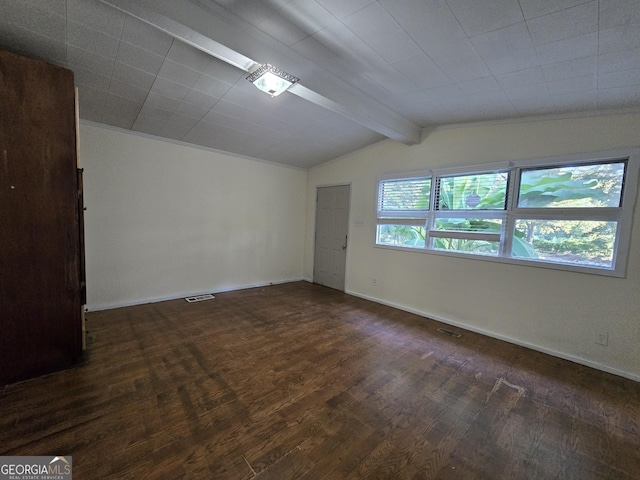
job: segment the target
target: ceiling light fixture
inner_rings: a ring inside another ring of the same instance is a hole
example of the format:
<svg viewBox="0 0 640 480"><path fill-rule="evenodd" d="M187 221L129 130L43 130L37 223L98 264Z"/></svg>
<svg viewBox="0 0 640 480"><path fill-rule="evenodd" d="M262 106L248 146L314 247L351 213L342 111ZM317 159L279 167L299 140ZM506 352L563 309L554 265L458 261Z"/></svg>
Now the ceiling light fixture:
<svg viewBox="0 0 640 480"><path fill-rule="evenodd" d="M246 79L255 85L257 88L274 97L279 95L288 89L292 85L299 81L298 78L279 69L269 64L264 64L251 73Z"/></svg>

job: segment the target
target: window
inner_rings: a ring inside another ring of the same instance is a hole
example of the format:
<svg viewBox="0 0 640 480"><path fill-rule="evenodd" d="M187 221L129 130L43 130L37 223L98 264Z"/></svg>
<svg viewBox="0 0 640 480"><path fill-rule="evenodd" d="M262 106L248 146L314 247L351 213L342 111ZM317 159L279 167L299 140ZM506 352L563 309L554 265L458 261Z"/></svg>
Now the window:
<svg viewBox="0 0 640 480"><path fill-rule="evenodd" d="M452 255L469 255L478 258L618 276L624 275L639 166L638 150L633 150L614 157L591 159L573 157L462 169L435 171L420 175L382 179L378 182L376 243L381 246Z"/></svg>
<svg viewBox="0 0 640 480"><path fill-rule="evenodd" d="M428 215L430 202L431 178L426 176L403 179L392 179L379 182L378 205L378 224L377 243L382 245L425 248L425 223Z"/></svg>
<svg viewBox="0 0 640 480"><path fill-rule="evenodd" d="M544 261L607 268L614 268L614 256L624 181L626 161L616 161L577 165L565 165L557 167L521 169L515 219L515 236L521 244L512 249L512 256L530 258Z"/></svg>
<svg viewBox="0 0 640 480"><path fill-rule="evenodd" d="M499 251L500 239L506 206L508 175L507 171L467 174L435 177L436 186L435 190L436 206L429 234L431 240L430 245L433 249L439 250L472 253L484 255L497 255Z"/></svg>

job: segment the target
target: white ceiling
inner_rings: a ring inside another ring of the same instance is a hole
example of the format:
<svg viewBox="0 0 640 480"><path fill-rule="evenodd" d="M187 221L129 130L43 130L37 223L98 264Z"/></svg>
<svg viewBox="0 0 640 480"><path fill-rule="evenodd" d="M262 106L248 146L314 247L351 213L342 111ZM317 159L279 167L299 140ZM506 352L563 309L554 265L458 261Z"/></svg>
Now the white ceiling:
<svg viewBox="0 0 640 480"><path fill-rule="evenodd" d="M73 69L79 92L82 119L288 165L307 168L389 137L410 144L418 142L422 128L439 125L555 114L601 113L616 110L640 110L640 0L118 0L0 0L0 46ZM273 99L246 82L247 72L226 62L223 50L258 63L271 63L300 78L300 87Z"/></svg>

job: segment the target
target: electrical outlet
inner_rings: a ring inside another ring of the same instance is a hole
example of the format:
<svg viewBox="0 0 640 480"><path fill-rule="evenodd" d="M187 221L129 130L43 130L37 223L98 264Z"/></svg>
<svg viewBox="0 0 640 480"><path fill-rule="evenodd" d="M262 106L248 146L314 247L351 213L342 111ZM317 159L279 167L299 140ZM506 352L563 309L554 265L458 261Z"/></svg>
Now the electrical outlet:
<svg viewBox="0 0 640 480"><path fill-rule="evenodd" d="M377 278L374 277L372 280L372 284L373 286L377 286L378 285Z"/></svg>
<svg viewBox="0 0 640 480"><path fill-rule="evenodd" d="M597 332L596 335L595 343L599 345L606 346L608 345L608 333L606 332Z"/></svg>

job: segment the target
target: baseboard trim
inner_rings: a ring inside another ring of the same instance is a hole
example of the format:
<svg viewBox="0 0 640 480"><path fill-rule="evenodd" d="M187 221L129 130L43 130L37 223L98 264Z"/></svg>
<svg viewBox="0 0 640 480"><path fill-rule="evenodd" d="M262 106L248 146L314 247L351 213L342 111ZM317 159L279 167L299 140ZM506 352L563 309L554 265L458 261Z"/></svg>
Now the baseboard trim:
<svg viewBox="0 0 640 480"><path fill-rule="evenodd" d="M377 303L388 306L450 325L520 346L559 358L625 378L638 382L640 382L640 375L617 369L582 358L516 339L493 332L472 326L459 321L452 320L448 318L411 308L391 302L389 302L354 291L349 290L344 293Z"/></svg>
<svg viewBox="0 0 640 480"><path fill-rule="evenodd" d="M235 285L230 285L209 290L197 292L188 292L176 293L166 296L154 297L139 299L117 303L111 303L92 305L86 305L85 310L88 312L93 312L146 304L181 299L187 297L208 294L216 294L239 290L262 287L299 281L303 281L303 278L290 279L267 282L261 282L253 284Z"/></svg>

